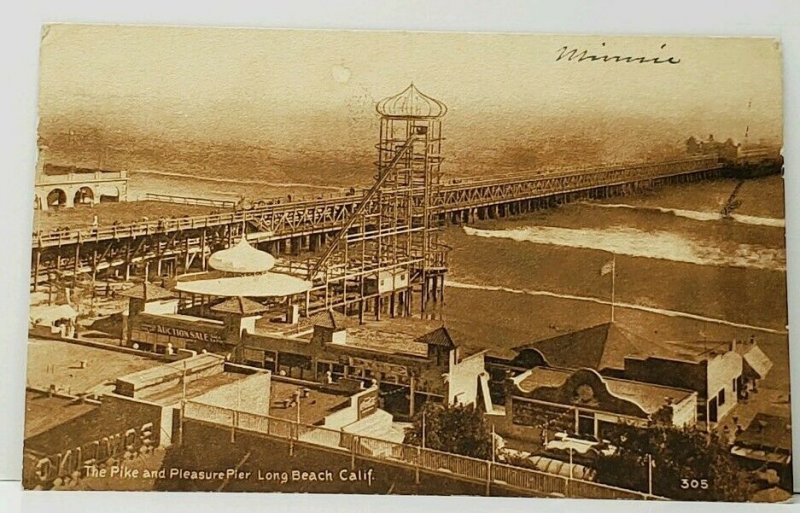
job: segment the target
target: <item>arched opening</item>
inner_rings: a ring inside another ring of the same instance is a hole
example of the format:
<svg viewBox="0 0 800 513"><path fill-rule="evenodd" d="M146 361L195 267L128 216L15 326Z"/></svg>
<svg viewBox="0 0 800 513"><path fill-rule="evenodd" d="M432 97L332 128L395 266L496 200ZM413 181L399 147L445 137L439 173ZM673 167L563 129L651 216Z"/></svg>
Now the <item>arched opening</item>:
<svg viewBox="0 0 800 513"><path fill-rule="evenodd" d="M118 187L112 186L107 186L99 190L99 203L112 202L118 202L120 198L120 192Z"/></svg>
<svg viewBox="0 0 800 513"><path fill-rule="evenodd" d="M34 204L34 210L41 210L42 208L42 204L40 196L36 193L34 196L33 206Z"/></svg>
<svg viewBox="0 0 800 513"><path fill-rule="evenodd" d="M49 208L57 208L66 205L67 201L67 196L64 190L60 189L53 189L47 196L47 204Z"/></svg>
<svg viewBox="0 0 800 513"><path fill-rule="evenodd" d="M89 187L83 185L76 193L74 197L74 206L85 205L90 205L94 203L94 191Z"/></svg>

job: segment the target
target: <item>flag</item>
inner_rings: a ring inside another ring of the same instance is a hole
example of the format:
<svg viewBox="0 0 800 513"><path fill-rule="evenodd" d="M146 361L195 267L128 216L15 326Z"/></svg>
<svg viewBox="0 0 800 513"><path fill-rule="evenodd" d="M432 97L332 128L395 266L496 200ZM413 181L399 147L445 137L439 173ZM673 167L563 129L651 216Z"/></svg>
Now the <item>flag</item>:
<svg viewBox="0 0 800 513"><path fill-rule="evenodd" d="M603 265L600 271L600 276L604 276L614 271L615 265L614 260L612 260Z"/></svg>

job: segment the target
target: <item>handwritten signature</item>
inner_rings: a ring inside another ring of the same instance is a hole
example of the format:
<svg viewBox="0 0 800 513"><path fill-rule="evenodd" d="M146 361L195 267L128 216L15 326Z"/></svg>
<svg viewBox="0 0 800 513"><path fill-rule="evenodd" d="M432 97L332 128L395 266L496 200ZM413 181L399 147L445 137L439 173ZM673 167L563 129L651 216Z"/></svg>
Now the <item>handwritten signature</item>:
<svg viewBox="0 0 800 513"><path fill-rule="evenodd" d="M605 54L602 51L597 53L592 53L587 49L580 49L576 47L563 46L557 52L556 61L570 61L581 62L585 61L598 62L615 62L636 63L643 64L647 63L656 64L678 64L682 60L673 56L666 57L658 56L654 57L638 56L628 56ZM661 45L660 49L662 50L667 46L666 43ZM605 42L600 45L605 47Z"/></svg>

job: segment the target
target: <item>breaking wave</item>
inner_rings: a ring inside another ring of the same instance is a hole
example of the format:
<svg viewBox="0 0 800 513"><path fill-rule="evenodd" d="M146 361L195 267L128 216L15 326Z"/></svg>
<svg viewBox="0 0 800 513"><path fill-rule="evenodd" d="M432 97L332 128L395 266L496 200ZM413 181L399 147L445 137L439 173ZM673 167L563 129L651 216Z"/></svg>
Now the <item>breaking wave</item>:
<svg viewBox="0 0 800 513"><path fill-rule="evenodd" d="M745 224L783 228L785 225L785 219L732 214L731 219L724 219L720 213L679 209L660 207L651 207L637 206L625 204L607 204L591 203L592 207L626 209L651 211L664 213L699 221L713 221L730 220Z"/></svg>
<svg viewBox="0 0 800 513"><path fill-rule="evenodd" d="M702 265L752 268L785 271L786 261L785 250L757 245L723 242L724 247L703 243L668 231L646 231L625 227L615 227L603 229L576 229L542 226L495 230L480 229L464 226L464 230L467 235L487 238L495 238L549 245L600 250L628 256L676 261Z"/></svg>

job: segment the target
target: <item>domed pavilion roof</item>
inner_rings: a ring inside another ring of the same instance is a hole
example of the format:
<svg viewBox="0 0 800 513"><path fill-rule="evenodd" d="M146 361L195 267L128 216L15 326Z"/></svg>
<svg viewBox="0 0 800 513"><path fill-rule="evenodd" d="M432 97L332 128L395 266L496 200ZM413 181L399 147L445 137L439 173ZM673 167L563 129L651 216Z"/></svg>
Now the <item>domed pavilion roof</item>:
<svg viewBox="0 0 800 513"><path fill-rule="evenodd" d="M442 102L422 93L412 83L408 87L399 94L385 98L379 101L376 107L377 112L383 116L393 117L416 118L437 118L443 116L447 111L446 105Z"/></svg>
<svg viewBox="0 0 800 513"><path fill-rule="evenodd" d="M227 277L178 281L175 289L182 292L206 296L227 297L251 297L255 298L270 297L284 297L306 292L312 287L311 282L290 275L273 272Z"/></svg>
<svg viewBox="0 0 800 513"><path fill-rule="evenodd" d="M268 271L274 267L275 263L275 258L270 254L252 247L248 242L244 236L236 245L227 249L215 252L209 257L208 264L215 270L232 273L245 274L263 273Z"/></svg>

